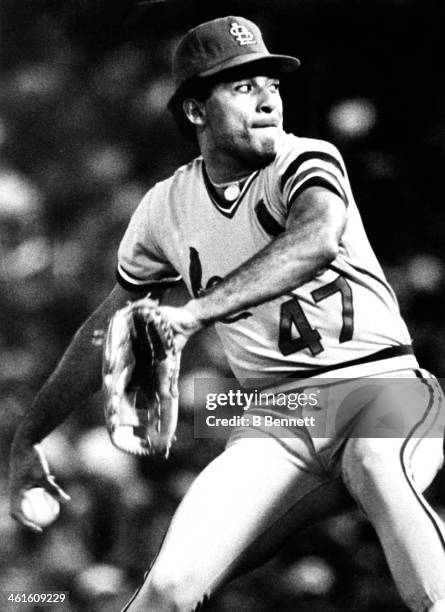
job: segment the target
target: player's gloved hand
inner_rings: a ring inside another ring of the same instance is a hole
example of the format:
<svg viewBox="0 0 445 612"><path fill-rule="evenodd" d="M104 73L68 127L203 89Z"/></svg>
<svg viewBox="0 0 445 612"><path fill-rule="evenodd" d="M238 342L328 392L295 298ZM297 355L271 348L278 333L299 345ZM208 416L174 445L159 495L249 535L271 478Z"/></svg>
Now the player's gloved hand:
<svg viewBox="0 0 445 612"><path fill-rule="evenodd" d="M70 499L69 495L57 484L53 475L51 475L48 463L40 445L37 444L20 450L14 449L11 456L9 480L10 486L10 513L13 518L25 527L35 532L42 532L42 527L34 523L24 516L22 509L22 503L26 491L35 487L43 487L56 501L66 501Z"/></svg>
<svg viewBox="0 0 445 612"><path fill-rule="evenodd" d="M103 381L105 405L105 420L112 443L119 449L132 454L145 455L163 454L167 459L175 434L178 418L178 381L181 351L188 338L202 326L197 316L186 307L162 307L148 296L128 304L113 315L108 328L104 346L103 363Z"/></svg>

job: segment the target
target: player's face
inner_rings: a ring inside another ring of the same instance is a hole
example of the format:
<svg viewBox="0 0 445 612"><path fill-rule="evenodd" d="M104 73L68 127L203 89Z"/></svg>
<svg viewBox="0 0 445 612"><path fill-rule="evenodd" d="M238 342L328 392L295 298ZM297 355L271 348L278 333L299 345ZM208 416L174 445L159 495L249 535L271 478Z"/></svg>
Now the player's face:
<svg viewBox="0 0 445 612"><path fill-rule="evenodd" d="M207 147L214 160L221 159L222 163L229 158L248 168L264 166L275 158L280 137L282 133L282 101L279 91L279 79L263 76L254 76L233 81L219 83L214 87L210 96L204 104L204 129Z"/></svg>

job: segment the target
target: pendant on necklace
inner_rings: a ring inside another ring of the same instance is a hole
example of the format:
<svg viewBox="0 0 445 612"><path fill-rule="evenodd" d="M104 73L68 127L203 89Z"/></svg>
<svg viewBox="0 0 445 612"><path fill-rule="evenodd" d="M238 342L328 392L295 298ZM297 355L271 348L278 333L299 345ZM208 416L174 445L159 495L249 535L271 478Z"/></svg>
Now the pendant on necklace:
<svg viewBox="0 0 445 612"><path fill-rule="evenodd" d="M224 197L227 201L232 202L236 200L239 197L240 193L240 188L238 184L232 184L227 187L224 191Z"/></svg>

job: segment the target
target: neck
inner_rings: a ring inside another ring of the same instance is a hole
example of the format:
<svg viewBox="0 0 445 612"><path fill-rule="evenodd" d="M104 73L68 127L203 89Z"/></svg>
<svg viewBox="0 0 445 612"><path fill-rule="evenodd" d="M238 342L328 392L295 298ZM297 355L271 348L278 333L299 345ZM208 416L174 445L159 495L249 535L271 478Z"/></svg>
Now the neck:
<svg viewBox="0 0 445 612"><path fill-rule="evenodd" d="M226 184L232 182L239 181L247 177L253 172L258 169L243 162L223 153L220 150L210 149L203 140L200 144L200 150L205 163L206 170L209 178L214 184Z"/></svg>
<svg viewBox="0 0 445 612"><path fill-rule="evenodd" d="M233 182L240 181L246 178L255 171L256 168L238 167L234 164L232 167L228 164L221 166L218 164L214 163L214 160L206 158L203 154L206 170L210 180L216 185L226 185Z"/></svg>

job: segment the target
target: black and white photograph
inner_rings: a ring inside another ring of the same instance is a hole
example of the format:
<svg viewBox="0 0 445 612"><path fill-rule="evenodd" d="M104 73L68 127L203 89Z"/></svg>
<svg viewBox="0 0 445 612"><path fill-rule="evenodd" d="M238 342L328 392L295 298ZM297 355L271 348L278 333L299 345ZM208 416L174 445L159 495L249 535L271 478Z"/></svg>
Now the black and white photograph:
<svg viewBox="0 0 445 612"><path fill-rule="evenodd" d="M445 169L444 2L433 0L0 0L0 488L0 612L445 612L445 398L445 211L442 179Z"/></svg>

